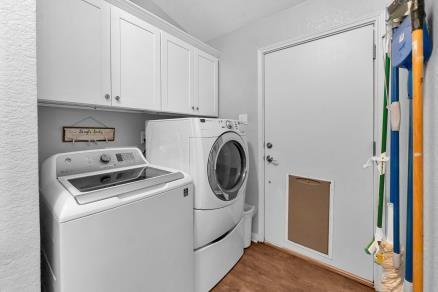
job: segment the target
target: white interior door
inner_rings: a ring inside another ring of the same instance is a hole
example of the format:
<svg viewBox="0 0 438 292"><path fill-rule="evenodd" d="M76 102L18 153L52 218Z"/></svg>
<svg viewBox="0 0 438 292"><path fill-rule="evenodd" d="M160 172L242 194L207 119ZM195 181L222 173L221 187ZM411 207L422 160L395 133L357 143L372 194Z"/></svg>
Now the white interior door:
<svg viewBox="0 0 438 292"><path fill-rule="evenodd" d="M111 42L112 78L113 92L112 105L128 108L132 108L150 110L161 110L160 82L160 30L157 28L118 8L113 6L111 9Z"/></svg>
<svg viewBox="0 0 438 292"><path fill-rule="evenodd" d="M273 158L272 162L265 161L266 180L265 185L265 236L266 241L302 254L369 280L373 280L373 259L364 253L363 248L373 236L373 169L362 169L363 164L373 153L373 120L374 62L373 57L374 35L374 27L369 25L325 37L316 39L269 53L265 55L265 144L271 143L272 147L265 147L265 155ZM311 201L316 197L301 194L301 203L307 210L293 209L296 197L291 197L290 192L298 192L298 188L289 189L290 175L305 178L304 183L319 185L318 179L330 185L327 199L328 211L325 215L319 213L320 203ZM324 218L322 224L326 224L328 251L323 253L290 239L289 225L293 225L312 240L319 236L315 230L322 227L313 218ZM300 222L290 221L288 216L293 219L297 216L310 218Z"/></svg>
<svg viewBox="0 0 438 292"><path fill-rule="evenodd" d="M43 100L102 105L111 105L110 46L110 5L102 0L39 0L37 9L38 19L37 25L38 29L38 99Z"/></svg>

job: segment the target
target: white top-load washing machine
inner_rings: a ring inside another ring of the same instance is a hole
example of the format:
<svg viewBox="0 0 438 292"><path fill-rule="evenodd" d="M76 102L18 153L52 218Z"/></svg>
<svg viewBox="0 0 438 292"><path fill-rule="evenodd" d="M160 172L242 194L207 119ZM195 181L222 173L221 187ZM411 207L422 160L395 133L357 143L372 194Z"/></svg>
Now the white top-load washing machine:
<svg viewBox="0 0 438 292"><path fill-rule="evenodd" d="M195 118L185 118L181 119L155 120L146 122L146 147L147 159L154 163L183 170L193 177L195 189L194 200L194 217L195 281L196 291L206 291L213 287L234 265L243 254L242 229L240 222L242 218L248 171L248 149L244 130L238 121L221 119Z"/></svg>
<svg viewBox="0 0 438 292"><path fill-rule="evenodd" d="M190 292L194 291L193 218L193 185L190 176L182 172L167 168L149 164L138 148L109 148L103 149L57 154L47 159L42 165L40 179L40 197L43 268L43 283L47 291L76 292L95 291L185 291Z"/></svg>

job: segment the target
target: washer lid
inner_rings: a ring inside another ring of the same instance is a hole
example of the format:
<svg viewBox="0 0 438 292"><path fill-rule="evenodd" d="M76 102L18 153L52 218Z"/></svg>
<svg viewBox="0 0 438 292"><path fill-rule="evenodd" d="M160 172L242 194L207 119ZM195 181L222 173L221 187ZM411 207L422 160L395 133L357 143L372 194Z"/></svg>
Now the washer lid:
<svg viewBox="0 0 438 292"><path fill-rule="evenodd" d="M58 179L61 183L75 198L79 204L85 204L124 194L128 192L174 181L185 177L181 172L173 172L143 165L145 166L119 169L116 171L92 172L93 173L82 174L60 177Z"/></svg>
<svg viewBox="0 0 438 292"><path fill-rule="evenodd" d="M248 169L248 163L246 146L242 138L234 132L226 132L218 138L212 147L209 157L207 170L208 174L208 178L210 186L217 198L223 201L230 201L236 198L240 189L246 178Z"/></svg>

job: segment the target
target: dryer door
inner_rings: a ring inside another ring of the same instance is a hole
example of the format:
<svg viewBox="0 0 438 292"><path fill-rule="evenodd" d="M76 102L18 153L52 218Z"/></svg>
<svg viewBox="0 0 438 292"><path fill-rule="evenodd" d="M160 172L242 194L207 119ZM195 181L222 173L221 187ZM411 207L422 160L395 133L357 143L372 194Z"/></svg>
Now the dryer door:
<svg viewBox="0 0 438 292"><path fill-rule="evenodd" d="M231 201L235 199L247 176L248 168L248 156L246 144L240 136L233 132L226 132L218 138L213 145L209 155L207 170L208 174L208 178L210 186L217 198L223 201Z"/></svg>

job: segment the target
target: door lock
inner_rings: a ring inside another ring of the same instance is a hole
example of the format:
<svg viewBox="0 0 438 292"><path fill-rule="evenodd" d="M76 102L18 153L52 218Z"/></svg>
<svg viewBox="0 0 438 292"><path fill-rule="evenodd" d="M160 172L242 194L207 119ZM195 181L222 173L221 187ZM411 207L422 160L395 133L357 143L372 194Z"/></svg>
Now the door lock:
<svg viewBox="0 0 438 292"><path fill-rule="evenodd" d="M272 143L268 142L266 145L267 148L270 149L273 147Z"/></svg>

